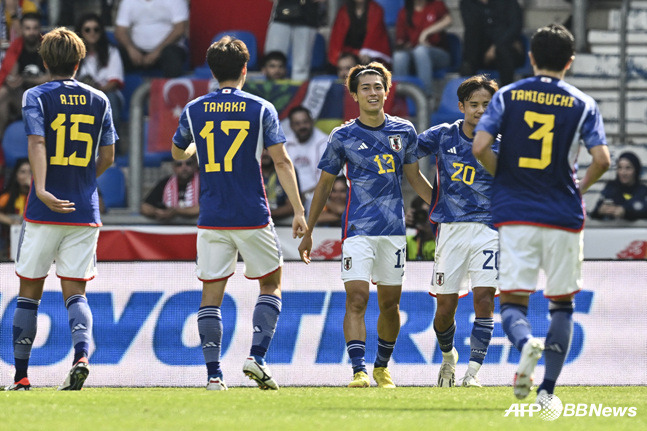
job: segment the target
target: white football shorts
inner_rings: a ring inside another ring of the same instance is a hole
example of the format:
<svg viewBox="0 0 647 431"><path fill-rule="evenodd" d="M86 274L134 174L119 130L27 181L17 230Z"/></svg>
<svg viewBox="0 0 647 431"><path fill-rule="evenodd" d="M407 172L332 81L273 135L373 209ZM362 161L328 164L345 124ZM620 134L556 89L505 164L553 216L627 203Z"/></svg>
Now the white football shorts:
<svg viewBox="0 0 647 431"><path fill-rule="evenodd" d="M582 289L581 268L583 257L583 232L572 232L560 229L525 225L506 225L499 228L501 259L500 257L499 287L502 292L534 292L537 287L539 268L544 270L547 282L544 294L547 298L553 298L570 295Z"/></svg>
<svg viewBox="0 0 647 431"><path fill-rule="evenodd" d="M53 262L56 261L56 273L59 278L82 281L92 280L96 274L96 253L99 228L92 226L60 225L24 222L20 236L15 267L15 271L20 278L36 280L46 278Z"/></svg>
<svg viewBox="0 0 647 431"><path fill-rule="evenodd" d="M343 282L360 280L386 286L401 286L403 282L406 257L406 236L363 236L359 235L345 239L342 246L342 277Z"/></svg>
<svg viewBox="0 0 647 431"><path fill-rule="evenodd" d="M235 271L238 254L239 251L245 264L244 274L247 279L259 279L271 274L284 264L279 241L273 224L271 223L263 228L251 229L209 229L199 228L197 236L197 277L204 282L220 281L229 278Z"/></svg>
<svg viewBox="0 0 647 431"><path fill-rule="evenodd" d="M438 230L434 270L431 283L430 294L458 294L462 297L468 294L471 288L478 287L497 287L498 265L499 256L498 243L498 232L482 223L472 222L458 222L454 223L441 223Z"/></svg>

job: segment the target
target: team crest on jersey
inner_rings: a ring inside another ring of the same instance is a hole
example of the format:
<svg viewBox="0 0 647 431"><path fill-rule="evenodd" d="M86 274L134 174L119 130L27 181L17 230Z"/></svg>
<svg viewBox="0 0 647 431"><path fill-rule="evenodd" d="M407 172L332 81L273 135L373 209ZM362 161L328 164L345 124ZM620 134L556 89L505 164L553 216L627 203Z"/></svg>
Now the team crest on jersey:
<svg viewBox="0 0 647 431"><path fill-rule="evenodd" d="M348 271L349 270L352 268L352 257L345 257L343 260L343 266L344 270Z"/></svg>
<svg viewBox="0 0 647 431"><path fill-rule="evenodd" d="M436 285L438 286L442 286L444 283L444 273L436 273Z"/></svg>
<svg viewBox="0 0 647 431"><path fill-rule="evenodd" d="M396 152L397 152L401 151L402 147L402 140L400 135L391 135L393 136L388 136L390 147Z"/></svg>

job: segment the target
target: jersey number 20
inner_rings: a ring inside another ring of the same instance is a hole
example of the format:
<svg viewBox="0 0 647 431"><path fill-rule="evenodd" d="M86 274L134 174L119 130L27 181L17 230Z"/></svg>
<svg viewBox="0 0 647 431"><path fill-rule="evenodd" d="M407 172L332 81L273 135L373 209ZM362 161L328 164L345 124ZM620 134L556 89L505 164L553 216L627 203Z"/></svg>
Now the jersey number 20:
<svg viewBox="0 0 647 431"><path fill-rule="evenodd" d="M224 172L232 172L233 168L233 159L247 136L250 125L250 121L222 121L220 125L222 130L226 135L230 135L230 130L239 130L233 142L224 157ZM221 164L215 161L215 146L213 130L214 128L214 121L207 121L200 132L200 136L206 140L207 148L207 155L208 159L205 168L205 172L217 172L221 171Z"/></svg>
<svg viewBox="0 0 647 431"><path fill-rule="evenodd" d="M529 139L536 140L541 140L541 153L540 158L519 157L519 167L523 168L538 169L542 170L551 164L553 141L553 132L555 121L555 115L551 114L543 114L531 111L526 111L524 115L524 119L528 126L532 128L537 123L542 125L528 137Z"/></svg>
<svg viewBox="0 0 647 431"><path fill-rule="evenodd" d="M84 158L77 156L77 151L74 151L70 156L65 157L66 134L67 130L66 121L66 114L59 113L56 118L51 124L51 128L56 132L56 144L55 155L50 158L50 165L60 165L65 166L69 165L83 167L87 167L93 155L93 137L88 133L78 131L80 123L94 125L95 117L91 115L79 114L74 114L70 115L70 121L72 124L70 130L70 141L76 141L85 142L86 146Z"/></svg>

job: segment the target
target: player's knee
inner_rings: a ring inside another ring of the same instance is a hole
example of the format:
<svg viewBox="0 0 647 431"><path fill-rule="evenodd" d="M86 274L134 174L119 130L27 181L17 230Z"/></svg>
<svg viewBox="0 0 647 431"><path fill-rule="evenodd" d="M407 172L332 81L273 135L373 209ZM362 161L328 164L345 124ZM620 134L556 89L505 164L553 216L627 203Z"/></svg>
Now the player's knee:
<svg viewBox="0 0 647 431"><path fill-rule="evenodd" d="M384 301L380 301L379 303L379 307L381 314L398 313L399 311L399 300L386 300Z"/></svg>
<svg viewBox="0 0 647 431"><path fill-rule="evenodd" d="M480 295L475 294L474 299L474 309L476 317L492 317L494 312L494 294L490 295L489 293L483 293Z"/></svg>
<svg viewBox="0 0 647 431"><path fill-rule="evenodd" d="M351 295L347 295L346 306L347 311L353 313L364 313L367 307L368 297L364 295L358 294Z"/></svg>

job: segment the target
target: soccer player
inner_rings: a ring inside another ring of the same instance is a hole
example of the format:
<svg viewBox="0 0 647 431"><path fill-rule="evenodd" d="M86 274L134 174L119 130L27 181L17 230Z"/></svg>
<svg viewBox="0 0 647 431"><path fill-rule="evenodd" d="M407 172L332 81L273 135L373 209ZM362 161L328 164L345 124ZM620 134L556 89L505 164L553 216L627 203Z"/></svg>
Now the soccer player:
<svg viewBox="0 0 647 431"><path fill-rule="evenodd" d="M520 399L527 397L533 382L533 372L539 358L545 352L545 378L538 388L538 395L552 394L570 347L573 325L574 294L581 290L582 234L584 215L581 195L609 168L610 160L602 119L598 107L592 98L562 80L574 60L574 38L566 28L555 24L538 29L531 39L530 60L536 75L504 87L496 93L477 126L472 152L494 177L491 207L494 225L499 227L500 245L499 281L502 325L508 337L521 354L514 382L514 394ZM533 337L527 317L529 294L535 291L539 268L544 270L547 280L545 295L549 300L551 320L545 342ZM579 184L576 175L580 140L592 156L592 162ZM493 152L491 145L499 132L502 136L498 155Z"/></svg>
<svg viewBox="0 0 647 431"><path fill-rule="evenodd" d="M37 328L37 314L45 279L52 263L56 261L56 272L61 281L63 296L67 308L74 349L73 366L58 390L80 390L89 374L88 357L92 331L92 314L85 296L86 282L96 275L96 249L100 226L99 205L96 177L100 175L114 162L114 143L117 137L113 124L110 105L104 93L73 79L80 63L86 53L83 41L74 33L64 28L57 28L44 35L40 51L45 66L51 74L51 81L28 90L23 97L23 117L28 138L28 152L33 175L15 268L21 282L13 322L13 339L15 363L15 380L6 390L30 390L27 372L29 359Z"/></svg>
<svg viewBox="0 0 647 431"><path fill-rule="evenodd" d="M281 271L283 260L266 197L260 165L261 153L266 147L274 163L278 178L294 210L293 235L301 237L307 228L303 206L299 196L296 177L292 162L284 147L285 137L279 123L277 111L272 104L263 99L241 91L247 75L248 49L242 41L225 36L207 49L207 61L214 77L219 81L220 89L187 103L181 115L178 128L173 139L172 154L175 160L184 160L196 154L200 165L200 191L197 246L197 276L203 283L202 301L198 313L198 327L208 374L207 390L227 390L220 364L221 345L223 330L220 308L223 300L227 279L233 275L239 251L245 263L245 276L250 279L259 279L260 293L253 313L252 324L254 330L250 354L244 363L243 372L262 389L279 389L264 359L274 334L281 308Z"/></svg>
<svg viewBox="0 0 647 431"><path fill-rule="evenodd" d="M403 172L416 192L429 204L431 197L431 186L419 170L417 158L417 134L410 121L384 114L384 104L391 85L391 74L381 63L373 62L367 65L359 65L352 68L346 82L349 92L359 106L360 117L332 131L327 147L318 166L322 171L311 205L307 230L299 247L299 254L304 262L309 263L312 246L312 232L329 195L337 174L344 168L349 186L347 205L342 218L342 277L347 295L343 328L354 375L349 387L369 387L370 383L364 359L366 334L364 316L369 296L369 281L376 283L380 312L377 326L378 338L378 349L372 375L380 388L395 388L387 367L400 329L399 303L406 256L406 246L403 197L401 190Z"/></svg>
<svg viewBox="0 0 647 431"><path fill-rule="evenodd" d="M454 347L455 317L459 297L468 293L467 280L471 280L475 318L470 339L470 357L467 371L461 385L467 387L481 387L477 375L487 352L494 326L493 315L498 269L498 233L491 224L490 199L492 176L477 162L472 153L472 142L475 127L498 88L496 82L481 75L466 79L457 89L458 106L465 118L450 124L445 123L432 127L418 136L418 158L433 154L436 160L437 172L434 197L430 217L431 223L438 223L435 263L430 292L437 300L434 328L443 359L438 376L438 387L453 387L455 382L455 368L459 354Z"/></svg>

